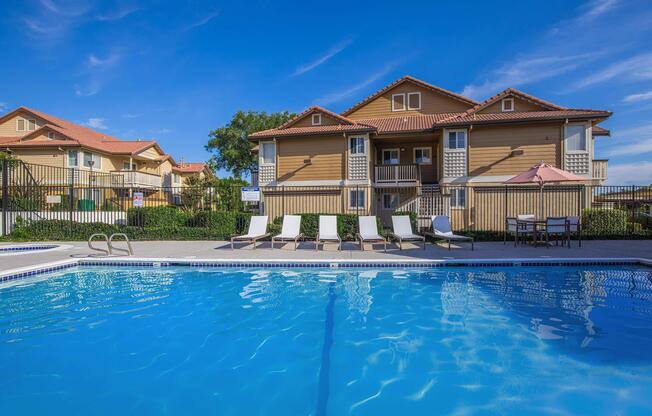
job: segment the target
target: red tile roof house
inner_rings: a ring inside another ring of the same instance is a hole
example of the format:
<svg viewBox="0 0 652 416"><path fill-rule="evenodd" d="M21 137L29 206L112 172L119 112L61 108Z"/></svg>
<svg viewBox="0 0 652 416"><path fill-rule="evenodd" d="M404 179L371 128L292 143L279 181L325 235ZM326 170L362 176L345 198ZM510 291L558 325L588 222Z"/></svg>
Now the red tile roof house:
<svg viewBox="0 0 652 416"><path fill-rule="evenodd" d="M611 116L611 112L605 110L566 108L510 88L481 102L454 93L406 75L338 114L318 106L312 106L281 127L252 134L248 138L254 142L259 162L259 183L267 189L266 203L270 216L282 215L281 198L274 199L280 189L284 189L285 212L290 204L297 203L295 210L306 212L326 212L331 211L389 213L396 209L414 208L423 213L423 201L419 202L419 195L443 191L450 196L450 207L460 209L457 214L461 221L473 207L467 206L467 186L494 186L542 161L581 176L584 184L602 184L606 178L607 161L594 159L596 141L601 136L609 136L609 131L597 125ZM307 198L305 190L309 187L346 187L339 196ZM293 203L292 191L297 195ZM304 187L304 192L298 192L299 187Z"/></svg>
<svg viewBox="0 0 652 416"><path fill-rule="evenodd" d="M203 163L187 163L179 167L172 157L164 152L155 141L126 141L27 107L20 107L0 116L0 149L29 164L48 166L55 168L73 168L82 172L91 171L109 174L104 176L120 179L104 183L103 186L119 186L131 189L138 189L152 192L159 187L183 186L183 177L204 172L208 170ZM65 175L56 175L56 169L37 169L41 177L39 181L46 184L57 185L57 180L67 182ZM89 175L78 175L78 180L88 179Z"/></svg>

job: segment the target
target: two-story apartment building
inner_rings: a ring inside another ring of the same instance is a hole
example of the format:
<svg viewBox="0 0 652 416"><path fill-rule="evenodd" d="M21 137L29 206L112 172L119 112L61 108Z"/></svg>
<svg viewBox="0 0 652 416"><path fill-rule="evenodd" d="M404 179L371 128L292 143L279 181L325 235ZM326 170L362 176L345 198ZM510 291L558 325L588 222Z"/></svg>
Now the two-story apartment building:
<svg viewBox="0 0 652 416"><path fill-rule="evenodd" d="M482 102L478 102L411 77L406 76L388 85L339 114L315 105L282 126L250 135L250 140L256 142L259 162L259 184L266 189L266 205L275 212L271 216L282 213L276 200L282 192L285 208L295 198L305 203L294 211L313 212L356 211L379 213L399 209L424 194L444 192L450 195L450 207L467 209L467 186L487 186L496 185L542 161L580 175L586 184L601 184L606 178L606 160L594 160L596 137L609 135L608 131L596 125L612 115L607 110L565 108L510 88ZM323 193L320 198L306 198L311 192Z"/></svg>

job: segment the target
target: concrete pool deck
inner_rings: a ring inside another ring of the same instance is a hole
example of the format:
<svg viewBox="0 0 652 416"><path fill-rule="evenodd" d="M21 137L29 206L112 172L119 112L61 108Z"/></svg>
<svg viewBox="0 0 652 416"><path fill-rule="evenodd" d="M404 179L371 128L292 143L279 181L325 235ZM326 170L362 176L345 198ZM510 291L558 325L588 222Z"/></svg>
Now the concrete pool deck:
<svg viewBox="0 0 652 416"><path fill-rule="evenodd" d="M292 243L286 244L281 248L271 249L269 241L260 243L255 251L249 245L238 245L235 250L231 250L229 244L223 241L140 241L132 242L135 256L122 258L154 259L209 260L295 260L388 261L452 260L549 259L553 258L572 259L648 259L652 261L652 240L591 240L582 242L582 247L578 247L577 242L573 242L572 248L553 246L549 248L518 245L514 247L513 242L505 245L501 242L480 242L475 244L475 250L471 251L469 243L454 247L450 252L444 244L436 246L428 244L425 250L406 243L402 252L394 245L389 246L387 253L382 252L382 245L376 245L373 252L368 245L366 251L361 251L356 243L343 243L343 251L337 252L335 244L326 244L326 250L315 251L313 242L303 242L295 252ZM85 242L40 242L35 244L52 244L67 245L62 249L58 250L17 255L7 255L0 257L0 272L74 259L105 259L100 253L90 250ZM1 243L0 247L12 245L17 243ZM115 255L108 258L121 258Z"/></svg>

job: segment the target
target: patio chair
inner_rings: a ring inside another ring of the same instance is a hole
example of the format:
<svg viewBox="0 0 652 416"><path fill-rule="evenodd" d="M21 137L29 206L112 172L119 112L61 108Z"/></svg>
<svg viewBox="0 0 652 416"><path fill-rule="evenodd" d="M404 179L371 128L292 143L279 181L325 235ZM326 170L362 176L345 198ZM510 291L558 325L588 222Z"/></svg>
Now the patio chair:
<svg viewBox="0 0 652 416"><path fill-rule="evenodd" d="M570 246L570 236L573 234L577 235L578 239L579 247L583 246L582 245L582 228L581 221L579 216L569 216L567 217L569 229L569 248Z"/></svg>
<svg viewBox="0 0 652 416"><path fill-rule="evenodd" d="M359 216L359 233L356 234L356 238L358 239L360 246L361 250L364 251L364 243L371 243L373 249L373 243L384 243L384 252L386 252L387 246L387 240L378 234L377 223L376 216Z"/></svg>
<svg viewBox="0 0 652 416"><path fill-rule="evenodd" d="M389 234L391 238L393 238L399 242L399 249L402 250L402 242L404 241L411 242L409 241L416 242L421 241L423 244L423 248L425 251L425 237L421 235L413 234L409 215L403 215L401 216L392 216L392 225L393 231Z"/></svg>
<svg viewBox="0 0 652 416"><path fill-rule="evenodd" d="M544 230L546 245L547 248L549 248L550 236L557 237L562 236L562 246L563 244L563 238L569 240L569 233L568 221L566 217L548 217L546 220L545 230ZM556 243L558 246L559 239L556 239ZM569 247L570 249L570 243L568 242Z"/></svg>
<svg viewBox="0 0 652 416"><path fill-rule="evenodd" d="M531 234L535 242L537 237L534 233L535 229L534 219L535 221L535 214L521 214L517 216L517 221L520 226L520 232L526 237ZM527 238L524 238L523 242L525 243Z"/></svg>
<svg viewBox="0 0 652 416"><path fill-rule="evenodd" d="M337 217L333 215L321 215L319 218L319 227L315 242L315 250L317 251L320 243L331 242L338 242L338 251L341 251L341 239L337 231Z"/></svg>
<svg viewBox="0 0 652 416"><path fill-rule="evenodd" d="M300 232L301 216L299 215L284 215L281 233L273 237L271 241L272 249L274 249L274 245L276 241L294 241L294 250L296 250L297 246L299 240L303 239L303 233Z"/></svg>
<svg viewBox="0 0 652 416"><path fill-rule="evenodd" d="M448 241L448 249L451 250L451 241L466 242L471 242L472 251L474 248L474 239L470 237L453 234L449 217L445 215L431 216L432 226L432 232L425 232L424 235L436 238L443 239Z"/></svg>
<svg viewBox="0 0 652 416"><path fill-rule="evenodd" d="M267 231L268 216L252 216L250 222L247 234L242 235L238 236L233 236L231 239L231 249L234 249L234 242L252 242L254 251L256 247L256 242L261 239L268 237L270 235Z"/></svg>
<svg viewBox="0 0 652 416"><path fill-rule="evenodd" d="M518 221L517 217L507 217L505 223L504 240L504 244L506 244L508 234L514 236L514 247L516 247L522 235L524 239L534 231L532 230L528 231L527 224Z"/></svg>

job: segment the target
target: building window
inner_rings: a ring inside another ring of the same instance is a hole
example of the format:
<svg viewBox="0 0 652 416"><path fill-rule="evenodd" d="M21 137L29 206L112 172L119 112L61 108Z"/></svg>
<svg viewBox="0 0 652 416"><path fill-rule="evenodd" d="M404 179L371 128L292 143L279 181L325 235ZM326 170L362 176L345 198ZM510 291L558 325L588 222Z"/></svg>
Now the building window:
<svg viewBox="0 0 652 416"><path fill-rule="evenodd" d="M173 184L178 185L181 183L181 177L180 175L176 173L172 173L172 180Z"/></svg>
<svg viewBox="0 0 652 416"><path fill-rule="evenodd" d="M131 169L129 162L123 162L123 170L128 171L130 170L135 171L137 170L136 164L135 163L131 164Z"/></svg>
<svg viewBox="0 0 652 416"><path fill-rule="evenodd" d="M421 165L427 165L432 164L432 149L428 147L421 148L414 148L414 163Z"/></svg>
<svg viewBox="0 0 652 416"><path fill-rule="evenodd" d="M84 152L83 157L83 166L87 168L91 168L91 164L93 169L101 169L101 157L100 155L88 152Z"/></svg>
<svg viewBox="0 0 652 416"><path fill-rule="evenodd" d="M466 132L462 130L457 131L449 131L448 133L447 148L453 150L464 150L466 147Z"/></svg>
<svg viewBox="0 0 652 416"><path fill-rule="evenodd" d="M312 114L312 125L314 126L323 124L322 123L322 117L321 113L316 113Z"/></svg>
<svg viewBox="0 0 652 416"><path fill-rule="evenodd" d="M32 119L28 120L28 130L31 131L35 131L36 129L36 120Z"/></svg>
<svg viewBox="0 0 652 416"><path fill-rule="evenodd" d="M72 168L76 168L79 166L78 155L78 151L76 150L69 150L68 153L68 167Z"/></svg>
<svg viewBox="0 0 652 416"><path fill-rule="evenodd" d="M276 154L276 150L275 143L263 143L260 148L261 150L261 158L262 164L275 164Z"/></svg>
<svg viewBox="0 0 652 416"><path fill-rule="evenodd" d="M353 189L349 189L349 209L365 209L365 190Z"/></svg>
<svg viewBox="0 0 652 416"><path fill-rule="evenodd" d="M349 149L351 155L360 155L365 153L364 138L365 137L350 137L350 145Z"/></svg>
<svg viewBox="0 0 652 416"><path fill-rule="evenodd" d="M16 121L16 131L25 131L25 120L21 118L17 118Z"/></svg>
<svg viewBox="0 0 652 416"><path fill-rule="evenodd" d="M47 137L50 139L56 139L56 133L50 131L49 133L48 131Z"/></svg>
<svg viewBox="0 0 652 416"><path fill-rule="evenodd" d="M400 153L399 149L383 149L382 152L382 164L387 165L395 165L400 163Z"/></svg>
<svg viewBox="0 0 652 416"><path fill-rule="evenodd" d="M565 129L565 134L566 152L587 152L586 129L586 125L567 125Z"/></svg>
<svg viewBox="0 0 652 416"><path fill-rule="evenodd" d="M392 111L405 111L406 107L405 100L405 95L406 94L403 93L399 94L393 94L392 97Z"/></svg>
<svg viewBox="0 0 652 416"><path fill-rule="evenodd" d="M505 112L511 112L515 111L514 104L514 99L512 98L506 98L502 100L502 111Z"/></svg>
<svg viewBox="0 0 652 416"><path fill-rule="evenodd" d="M450 190L450 204L451 208L465 208L466 204L466 189L462 188L454 188Z"/></svg>
<svg viewBox="0 0 652 416"><path fill-rule="evenodd" d="M408 110L420 110L421 108L421 94L422 93L418 92L407 93L407 98Z"/></svg>
<svg viewBox="0 0 652 416"><path fill-rule="evenodd" d="M385 210L394 210L398 208L400 200L400 198L399 194L391 193L393 194L383 194L382 197L382 208Z"/></svg>

